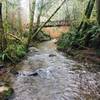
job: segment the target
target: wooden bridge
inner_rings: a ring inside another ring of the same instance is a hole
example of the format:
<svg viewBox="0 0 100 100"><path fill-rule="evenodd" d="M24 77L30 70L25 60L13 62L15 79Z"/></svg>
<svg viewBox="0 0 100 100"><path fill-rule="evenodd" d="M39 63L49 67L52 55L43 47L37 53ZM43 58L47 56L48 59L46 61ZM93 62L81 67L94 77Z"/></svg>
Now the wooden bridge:
<svg viewBox="0 0 100 100"><path fill-rule="evenodd" d="M61 20L59 21L51 21L46 24L45 27L49 27L62 26L69 26L70 24L70 22L69 21Z"/></svg>
<svg viewBox="0 0 100 100"><path fill-rule="evenodd" d="M50 27L63 26L70 26L70 21L61 20L59 21L50 21L43 27ZM41 26L44 22L41 22L40 25ZM36 24L37 23L34 23L34 27Z"/></svg>

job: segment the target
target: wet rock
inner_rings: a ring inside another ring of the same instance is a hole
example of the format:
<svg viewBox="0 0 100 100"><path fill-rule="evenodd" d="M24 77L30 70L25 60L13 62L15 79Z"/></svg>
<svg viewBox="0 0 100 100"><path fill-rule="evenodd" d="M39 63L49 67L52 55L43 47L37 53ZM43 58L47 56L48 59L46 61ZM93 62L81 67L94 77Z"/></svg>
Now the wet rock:
<svg viewBox="0 0 100 100"><path fill-rule="evenodd" d="M40 50L35 47L30 47L29 50L31 52L40 52L38 51Z"/></svg>
<svg viewBox="0 0 100 100"><path fill-rule="evenodd" d="M0 81L0 100L8 100L14 92L12 88L9 86L8 86L6 82Z"/></svg>
<svg viewBox="0 0 100 100"><path fill-rule="evenodd" d="M34 72L28 71L21 71L23 72L18 72L18 76L38 76L38 74L35 70Z"/></svg>
<svg viewBox="0 0 100 100"><path fill-rule="evenodd" d="M18 73L18 76L20 76L24 77L25 75L25 77L30 76L40 76L42 78L48 79L52 78L52 73L48 70L50 69L39 68L41 69L37 69L37 70L32 72L30 71L23 71Z"/></svg>
<svg viewBox="0 0 100 100"><path fill-rule="evenodd" d="M17 69L11 69L10 72L11 73L14 75L18 75L18 71L15 70Z"/></svg>
<svg viewBox="0 0 100 100"><path fill-rule="evenodd" d="M50 54L49 57L55 57L57 55L53 54Z"/></svg>
<svg viewBox="0 0 100 100"><path fill-rule="evenodd" d="M38 74L39 73L35 72L28 75L29 76L38 76Z"/></svg>
<svg viewBox="0 0 100 100"><path fill-rule="evenodd" d="M4 68L4 65L2 64L0 64L0 69Z"/></svg>

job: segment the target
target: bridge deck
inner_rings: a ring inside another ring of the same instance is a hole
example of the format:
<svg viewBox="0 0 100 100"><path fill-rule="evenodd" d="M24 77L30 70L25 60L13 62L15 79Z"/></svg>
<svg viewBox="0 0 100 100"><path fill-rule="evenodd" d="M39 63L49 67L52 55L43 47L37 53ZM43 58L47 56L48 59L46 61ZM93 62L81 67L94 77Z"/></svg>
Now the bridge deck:
<svg viewBox="0 0 100 100"><path fill-rule="evenodd" d="M62 26L70 26L70 22L69 21L61 20L59 21L51 21L47 23L44 27L49 27ZM45 22L41 22L40 25L41 25ZM35 22L34 25L36 24Z"/></svg>

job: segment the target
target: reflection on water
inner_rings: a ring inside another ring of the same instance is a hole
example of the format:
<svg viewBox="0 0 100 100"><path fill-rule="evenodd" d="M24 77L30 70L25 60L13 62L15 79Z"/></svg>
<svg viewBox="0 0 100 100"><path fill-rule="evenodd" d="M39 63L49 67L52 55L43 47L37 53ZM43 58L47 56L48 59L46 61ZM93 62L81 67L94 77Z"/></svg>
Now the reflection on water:
<svg viewBox="0 0 100 100"><path fill-rule="evenodd" d="M52 40L52 41L41 43L38 50L37 49L33 49L33 53L34 52L33 54L31 49L31 52L32 54L27 56L27 59L23 60L21 64L19 65L23 68L22 69L17 77L15 77L13 86L15 90L15 94L13 99L12 97L12 100L100 100L100 73L98 70L94 72L87 70L86 66L83 65L67 58L62 55L62 53L59 53L56 49L56 45L54 44L55 40ZM37 73L37 75L35 76L31 74L33 73ZM36 52L34 51L37 50Z"/></svg>

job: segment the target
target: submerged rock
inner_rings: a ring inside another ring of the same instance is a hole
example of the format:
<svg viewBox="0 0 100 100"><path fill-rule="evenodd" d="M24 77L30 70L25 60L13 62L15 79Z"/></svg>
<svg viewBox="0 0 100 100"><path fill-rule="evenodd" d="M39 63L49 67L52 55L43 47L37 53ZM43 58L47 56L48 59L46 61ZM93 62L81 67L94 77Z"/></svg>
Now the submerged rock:
<svg viewBox="0 0 100 100"><path fill-rule="evenodd" d="M35 72L27 71L21 71L23 72L18 72L18 76L23 76L21 77L26 76L37 76L38 74L38 73L34 71Z"/></svg>
<svg viewBox="0 0 100 100"><path fill-rule="evenodd" d="M50 70L41 68L42 69L37 70L38 75L42 78L48 79L52 78L52 74L51 74Z"/></svg>
<svg viewBox="0 0 100 100"><path fill-rule="evenodd" d="M40 52L38 51L40 50L35 47L30 47L29 50L31 52Z"/></svg>
<svg viewBox="0 0 100 100"><path fill-rule="evenodd" d="M39 68L41 69L37 69L36 71L23 71L18 73L18 76L22 77L21 76L23 77L32 76L40 76L42 78L48 79L52 78L52 74L48 68Z"/></svg>
<svg viewBox="0 0 100 100"><path fill-rule="evenodd" d="M0 64L0 69L4 68L4 65L2 64Z"/></svg>
<svg viewBox="0 0 100 100"><path fill-rule="evenodd" d="M49 57L55 57L57 55L53 54L50 54Z"/></svg>

